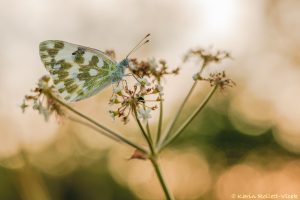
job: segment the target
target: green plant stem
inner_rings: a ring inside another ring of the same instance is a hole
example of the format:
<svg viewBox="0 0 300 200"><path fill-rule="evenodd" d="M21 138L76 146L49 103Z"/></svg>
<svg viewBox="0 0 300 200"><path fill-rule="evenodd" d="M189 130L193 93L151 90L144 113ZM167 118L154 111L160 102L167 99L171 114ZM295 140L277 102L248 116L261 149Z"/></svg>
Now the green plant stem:
<svg viewBox="0 0 300 200"><path fill-rule="evenodd" d="M148 119L146 123L146 128L147 134L149 138L149 139L153 145L153 141L151 133L149 124Z"/></svg>
<svg viewBox="0 0 300 200"><path fill-rule="evenodd" d="M154 149L154 147L151 139L147 136L146 132L143 127L140 121L137 116L137 112L135 107L133 105L133 111L135 118L142 133L147 142L151 152L151 154L149 157L150 160L155 170L155 172L158 178L164 192L167 199L168 200L173 200L172 194L170 193L163 176L158 162L157 159L157 155Z"/></svg>
<svg viewBox="0 0 300 200"><path fill-rule="evenodd" d="M148 119L146 123L146 128L147 134L149 139L153 146L153 141L150 129L149 123ZM145 104L143 106L145 111L146 107Z"/></svg>
<svg viewBox="0 0 300 200"><path fill-rule="evenodd" d="M148 136L139 119L137 115L137 112L135 107L133 105L132 107L133 113L135 118L142 133L142 134L146 141L150 149L151 153L152 156L155 153L154 148L152 142L152 141Z"/></svg>
<svg viewBox="0 0 300 200"><path fill-rule="evenodd" d="M188 93L183 101L180 106L175 116L164 137L163 136L163 140L167 140L170 136L170 134L171 134L178 119L181 114L184 107L190 97L196 86L198 82L199 81L194 81L194 82ZM162 142L161 140L160 142Z"/></svg>
<svg viewBox="0 0 300 200"><path fill-rule="evenodd" d="M150 160L155 170L157 176L164 192L167 200L174 200L174 198L172 194L168 188L164 178L162 174L162 172L160 166L158 162L157 157L153 156Z"/></svg>
<svg viewBox="0 0 300 200"><path fill-rule="evenodd" d="M218 87L218 85L214 86L206 97L202 102L192 114L180 127L175 133L170 136L172 137L167 138L158 148L158 152L160 151L176 139L183 131L192 121L203 109L208 102L211 98L215 92Z"/></svg>
<svg viewBox="0 0 300 200"><path fill-rule="evenodd" d="M158 145L156 146L160 146L164 141L168 140L169 137L171 137L172 130L173 130L175 125L179 118L185 105L190 97L194 90L197 85L198 81L196 79L193 84L185 98L180 106L178 111L177 112L174 119L173 120L166 133L162 140L159 140ZM201 65L199 73L198 71L198 73L200 77L203 72L204 68L206 67L207 63L204 59L202 64Z"/></svg>
<svg viewBox="0 0 300 200"><path fill-rule="evenodd" d="M160 109L159 116L158 127L157 131L156 144L158 144L160 140L161 136L162 129L163 113L163 104L162 97L160 94L160 100L159 111Z"/></svg>
<svg viewBox="0 0 300 200"><path fill-rule="evenodd" d="M137 144L134 143L129 140L118 134L106 127L100 124L94 120L85 115L74 109L57 98L52 95L51 96L52 100L53 99L66 108L74 113L88 121L96 126L101 129L102 129L108 133L122 141L124 143L128 144L128 145L133 147L147 154L148 154L148 151L142 147Z"/></svg>

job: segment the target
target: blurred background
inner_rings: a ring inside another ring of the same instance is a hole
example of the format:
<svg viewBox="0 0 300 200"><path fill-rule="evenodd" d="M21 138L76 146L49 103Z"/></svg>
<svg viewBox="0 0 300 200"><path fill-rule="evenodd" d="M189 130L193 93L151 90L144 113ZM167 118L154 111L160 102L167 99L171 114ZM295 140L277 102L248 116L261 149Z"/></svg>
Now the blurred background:
<svg viewBox="0 0 300 200"><path fill-rule="evenodd" d="M164 58L172 69L181 65L182 71L178 76L165 79L165 108L164 128L168 125L184 96L193 83L191 77L198 69L198 65L194 63L182 64L182 58L189 49L200 47L226 50L231 52L233 59L225 62L218 66L211 66L206 73L217 70L226 70L228 75L237 83L236 87L217 92L213 99L176 142L162 153L163 172L177 199L189 200L196 199L221 200L232 199L231 194L297 194L300 199L300 61L300 0L267 0L261 1L243 0L189 0L185 1L173 0L152 1L138 0L84 0L29 0L25 1L9 0L0 0L0 16L1 34L0 62L0 200L37 200L154 199L164 199L150 162L127 159L132 155L133 149L117 144L89 129L64 119L51 118L49 122L44 122L43 117L30 110L23 115L19 107L23 98L35 85L39 77L47 73L39 58L38 45L42 40L57 39L92 47L102 50L112 49L116 51L118 60L122 59L136 43L147 33L151 33L151 41L132 56L140 59L155 58ZM136 125L133 121L125 126L119 121L112 121L108 113L108 100L111 94L111 87L91 98L71 105L77 109L133 140L144 143L138 136ZM198 88L185 111L185 117L198 105L209 86L204 82ZM157 118L154 114L151 124L153 128Z"/></svg>

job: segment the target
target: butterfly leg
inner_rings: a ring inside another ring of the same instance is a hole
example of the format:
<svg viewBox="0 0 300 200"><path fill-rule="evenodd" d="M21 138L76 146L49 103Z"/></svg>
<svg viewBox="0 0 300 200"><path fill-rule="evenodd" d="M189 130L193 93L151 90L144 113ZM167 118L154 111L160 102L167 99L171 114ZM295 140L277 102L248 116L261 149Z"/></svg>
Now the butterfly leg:
<svg viewBox="0 0 300 200"><path fill-rule="evenodd" d="M141 78L136 75L132 73L128 73L128 74L123 75L126 76L131 76L134 77L138 82L138 78Z"/></svg>

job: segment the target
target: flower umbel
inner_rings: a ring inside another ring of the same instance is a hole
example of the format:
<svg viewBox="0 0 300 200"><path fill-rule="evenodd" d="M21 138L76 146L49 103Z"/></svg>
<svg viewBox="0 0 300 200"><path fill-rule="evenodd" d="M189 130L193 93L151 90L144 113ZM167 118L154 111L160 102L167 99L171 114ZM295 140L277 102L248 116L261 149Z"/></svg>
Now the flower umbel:
<svg viewBox="0 0 300 200"><path fill-rule="evenodd" d="M228 52L219 50L215 52L209 49L210 50L208 50L200 48L199 49L191 50L187 52L184 58L184 62L187 62L190 58L194 58L198 59L203 62L202 63L200 66L201 66L198 72L195 73L192 77L194 81L200 80L204 80L203 76L202 78L202 73L203 71L209 64L214 63L219 63L225 59L227 58L231 58L230 54Z"/></svg>
<svg viewBox="0 0 300 200"><path fill-rule="evenodd" d="M161 59L158 63L155 59L150 59L147 61L139 61L136 59L131 59L130 61L129 70L134 74L139 77L144 77L153 78L153 80L155 80L160 81L163 76L173 74L173 75L177 75L179 72L179 67L176 68L172 70L170 70L166 63L166 61L162 60Z"/></svg>
<svg viewBox="0 0 300 200"><path fill-rule="evenodd" d="M225 71L220 72L212 73L208 76L210 77L206 79L203 79L209 82L211 86L215 86L216 85L220 86L221 89L226 89L224 88L228 86L231 87L236 86L235 82L230 79L226 77L226 75Z"/></svg>
<svg viewBox="0 0 300 200"><path fill-rule="evenodd" d="M33 110L37 110L38 112L44 116L45 121L47 121L52 114L55 114L57 116L62 116L65 114L64 113L60 106L57 102L53 100L52 95L55 94L54 88L53 86L49 84L50 78L49 76L44 76L39 79L37 86L34 90L32 90L33 94L29 95L26 95L20 107L24 113L26 109L31 106Z"/></svg>
<svg viewBox="0 0 300 200"><path fill-rule="evenodd" d="M226 51L217 50L216 52L211 51L213 50L207 49L200 48L192 50L191 50L187 52L184 58L184 62L188 61L191 57L197 57L201 59L205 64L205 65L213 62L215 63L219 63L223 60L227 58L231 58L230 53Z"/></svg>
<svg viewBox="0 0 300 200"><path fill-rule="evenodd" d="M109 102L110 105L118 105L119 107L115 110L111 110L109 111L112 117L112 118L119 117L125 124L129 121L129 117L133 110L134 109L140 112L140 109L144 109L145 111L142 118L145 120L151 117L150 112L151 110L155 110L157 107L156 105L152 106L147 105L147 102L150 101L159 102L160 98L158 97L154 100L149 100L148 97L158 94L157 88L150 83L146 78L137 78L137 83L130 89L126 81L124 80L120 82L118 86L114 89L113 94ZM141 111L140 115L143 112ZM147 112L147 117L146 115Z"/></svg>

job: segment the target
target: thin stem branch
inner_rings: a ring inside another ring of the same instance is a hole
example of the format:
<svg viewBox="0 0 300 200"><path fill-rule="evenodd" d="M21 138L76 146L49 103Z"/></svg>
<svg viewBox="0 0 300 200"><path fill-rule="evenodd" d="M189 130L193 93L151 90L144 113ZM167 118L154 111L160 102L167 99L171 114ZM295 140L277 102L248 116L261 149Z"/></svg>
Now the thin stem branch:
<svg viewBox="0 0 300 200"><path fill-rule="evenodd" d="M147 119L146 124L146 128L147 134L149 139L153 146L153 141L150 129L149 122ZM143 106L144 110L146 110L146 107L144 103Z"/></svg>
<svg viewBox="0 0 300 200"><path fill-rule="evenodd" d="M155 172L163 189L164 192L167 199L168 200L173 200L172 194L170 193L163 176L158 162L157 161L157 155L154 149L153 142L150 135L149 138L139 119L137 115L136 107L132 106L133 113L135 118L142 133L144 137L147 142L151 152L151 154L149 157L150 160L155 170ZM150 130L148 130L148 133L150 133ZM150 126L146 127L148 129L149 127Z"/></svg>
<svg viewBox="0 0 300 200"><path fill-rule="evenodd" d="M148 137L152 144L153 144L153 141L151 133L149 123L147 119L146 125L146 129Z"/></svg>
<svg viewBox="0 0 300 200"><path fill-rule="evenodd" d="M53 99L60 104L69 110L81 117L93 124L99 128L102 129L110 134L115 137L119 139L124 143L128 144L128 145L133 147L147 154L148 154L148 151L142 147L127 139L117 133L116 133L108 128L100 124L94 120L85 115L74 109L57 98L50 94L52 99Z"/></svg>
<svg viewBox="0 0 300 200"><path fill-rule="evenodd" d="M160 94L160 100L159 111L160 109L159 116L158 127L157 131L156 144L158 144L160 140L161 136L162 129L163 113L163 104L162 97Z"/></svg>
<svg viewBox="0 0 300 200"><path fill-rule="evenodd" d="M72 116L68 116L68 119L72 121L88 127L105 136L108 137L113 140L117 142L122 142L121 140L115 137L104 131L89 123L73 117Z"/></svg>
<svg viewBox="0 0 300 200"><path fill-rule="evenodd" d="M169 138L171 133L172 133L172 129L173 130L176 123L179 118L179 116L180 116L185 105L190 97L196 86L198 81L194 81L194 82L188 93L183 101L180 106L176 114L174 119L173 120L166 133L165 136L164 136L162 141L160 141L160 143L165 140Z"/></svg>
<svg viewBox="0 0 300 200"><path fill-rule="evenodd" d="M162 172L159 164L156 157L152 157L150 160L154 168L158 178L163 190L167 200L174 200L174 196L173 198L172 194L168 188L168 187L162 174Z"/></svg>
<svg viewBox="0 0 300 200"><path fill-rule="evenodd" d="M211 98L215 92L218 87L218 85L215 85L211 90L204 100L202 102L193 113L180 127L175 133L171 135L171 137L166 139L159 147L158 145L158 152L160 151L176 139L183 131L192 121L203 109L208 102Z"/></svg>
<svg viewBox="0 0 300 200"><path fill-rule="evenodd" d="M155 153L152 142L148 136L139 119L137 115L137 112L135 107L134 106L132 107L133 113L135 118L142 133L142 134L146 141L150 149L151 153L152 156Z"/></svg>
<svg viewBox="0 0 300 200"><path fill-rule="evenodd" d="M164 141L168 140L169 137L171 137L172 130L173 130L175 125L179 118L182 112L185 105L193 92L197 85L198 81L196 79L193 84L185 98L179 108L175 116L175 117L167 130L167 131L164 137L159 141L157 146L160 146L161 143L164 143ZM201 65L200 70L198 74L201 76L205 67L206 67L207 63L204 59Z"/></svg>

